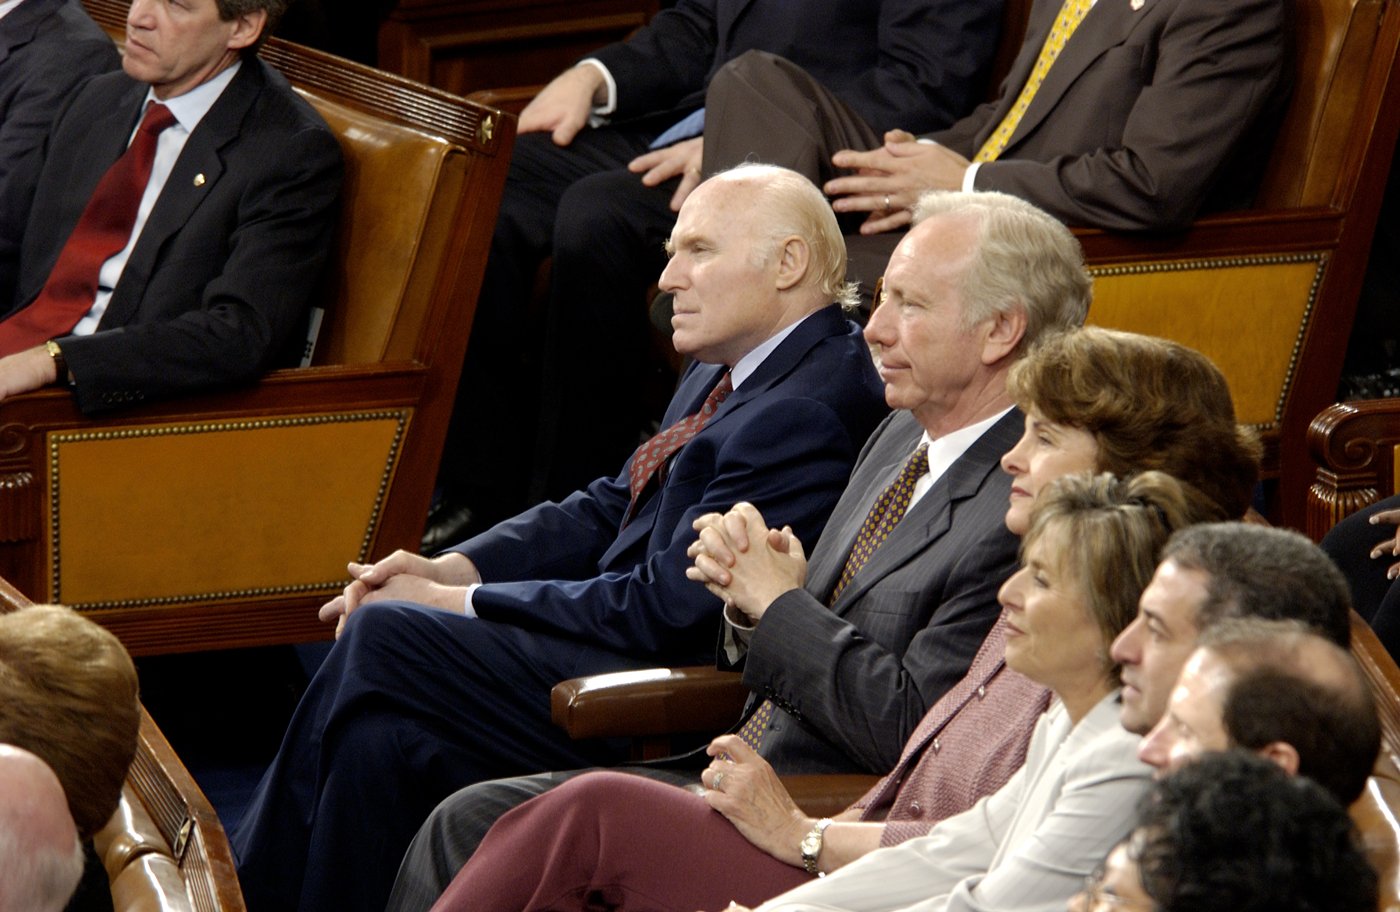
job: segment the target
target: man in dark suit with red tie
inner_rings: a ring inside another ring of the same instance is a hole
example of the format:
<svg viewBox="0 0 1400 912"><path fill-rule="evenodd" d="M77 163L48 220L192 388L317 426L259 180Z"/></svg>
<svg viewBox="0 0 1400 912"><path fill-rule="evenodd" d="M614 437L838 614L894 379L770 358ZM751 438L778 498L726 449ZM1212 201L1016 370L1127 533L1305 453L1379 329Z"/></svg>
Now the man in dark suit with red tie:
<svg viewBox="0 0 1400 912"><path fill-rule="evenodd" d="M839 495L864 440L885 411L882 388L859 330L833 301L847 301L844 248L834 216L816 187L792 171L747 165L703 183L686 202L670 239L671 259L659 281L676 296L674 345L694 359L667 411L664 431L638 449L616 477L599 479L558 503L544 503L429 560L401 551L368 568L353 564L346 594L323 607L322 619L340 624L338 641L306 691L272 766L232 838L250 911L383 909L404 848L424 818L441 797L471 782L508 774L625 760L625 746L610 742L573 742L550 722L549 688L568 677L664 664L695 664L711 657L720 603L683 577L695 518L743 499L762 503L774 520L816 536ZM599 410L629 391L599 387L592 399ZM497 427L479 427L478 446L490 446Z"/></svg>
<svg viewBox="0 0 1400 912"><path fill-rule="evenodd" d="M331 246L341 171L340 149L324 121L254 52L285 0L134 0L128 16L123 71L95 78L72 98L20 185L34 188L30 217L21 238L0 237L0 356L0 398L56 382L70 384L82 410L91 412L215 385L248 381L278 363L300 339L309 298Z"/></svg>

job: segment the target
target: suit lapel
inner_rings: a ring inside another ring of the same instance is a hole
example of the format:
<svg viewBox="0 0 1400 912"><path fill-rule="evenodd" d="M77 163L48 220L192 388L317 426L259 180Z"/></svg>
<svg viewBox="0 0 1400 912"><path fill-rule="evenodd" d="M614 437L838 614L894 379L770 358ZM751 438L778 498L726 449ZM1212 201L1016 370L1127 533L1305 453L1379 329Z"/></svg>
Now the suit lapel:
<svg viewBox="0 0 1400 912"><path fill-rule="evenodd" d="M51 15L57 12L58 3L47 0L28 0L0 20L0 63L3 63L12 51L32 41L37 33L39 24Z"/></svg>
<svg viewBox="0 0 1400 912"><path fill-rule="evenodd" d="M721 0L716 11L717 48L730 48L734 31L740 21L756 0ZM717 59L726 59L729 55L727 51L717 57Z"/></svg>
<svg viewBox="0 0 1400 912"><path fill-rule="evenodd" d="M845 588L833 609L840 615L876 583L938 542L950 528L954 504L975 496L990 473L999 469L999 459L1017 440L1023 420L1020 411L1014 408L982 435L954 462L913 507ZM893 477L892 473L885 478L886 485ZM866 501L866 511L873 498Z"/></svg>
<svg viewBox="0 0 1400 912"><path fill-rule="evenodd" d="M227 171L221 150L238 137L249 108L262 88L264 80L260 62L254 58L244 60L239 71L187 140L125 266L103 321L104 325L124 325L133 321L159 254L166 241L181 229Z"/></svg>
<svg viewBox="0 0 1400 912"><path fill-rule="evenodd" d="M825 339L848 330L848 325L839 307L832 305L811 315L793 330L741 385L739 389L729 396L706 424L707 428L712 427L740 408L747 402L761 395L784 378L801 363L811 349ZM705 389L707 395L713 383ZM714 380L718 383L718 372Z"/></svg>
<svg viewBox="0 0 1400 912"><path fill-rule="evenodd" d="M1063 52L1051 67L1008 144L1008 149L1012 148L1037 128L1082 73L1106 51L1122 44L1134 27L1146 19L1145 7L1135 11L1131 9L1128 0L1096 0L1094 5L1066 44Z"/></svg>
<svg viewBox="0 0 1400 912"><path fill-rule="evenodd" d="M891 416L878 434L880 438L852 477L851 486L858 486L843 506L833 512L833 521L839 516L839 527L829 525L823 539L830 535L832 544L816 553L809 573L808 590L825 603L834 589L866 516L879 493L893 481L905 460L915 447L922 434L922 428L906 410ZM848 602L844 592L840 603Z"/></svg>

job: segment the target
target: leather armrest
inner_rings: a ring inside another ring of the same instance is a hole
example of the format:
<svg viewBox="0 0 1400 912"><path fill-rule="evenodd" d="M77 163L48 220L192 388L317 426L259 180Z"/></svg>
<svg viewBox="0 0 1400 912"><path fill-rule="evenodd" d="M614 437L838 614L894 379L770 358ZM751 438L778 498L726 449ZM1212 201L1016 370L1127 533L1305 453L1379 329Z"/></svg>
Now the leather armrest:
<svg viewBox="0 0 1400 912"><path fill-rule="evenodd" d="M825 774L821 775L796 775L780 777L782 783L798 806L808 815L818 817L831 817L843 811L860 798L880 779L876 776L859 774Z"/></svg>
<svg viewBox="0 0 1400 912"><path fill-rule="evenodd" d="M575 739L598 737L646 737L676 733L717 732L731 727L738 719L748 694L738 675L705 666L699 667L647 669L590 676L563 681L554 687L551 694L552 719Z"/></svg>

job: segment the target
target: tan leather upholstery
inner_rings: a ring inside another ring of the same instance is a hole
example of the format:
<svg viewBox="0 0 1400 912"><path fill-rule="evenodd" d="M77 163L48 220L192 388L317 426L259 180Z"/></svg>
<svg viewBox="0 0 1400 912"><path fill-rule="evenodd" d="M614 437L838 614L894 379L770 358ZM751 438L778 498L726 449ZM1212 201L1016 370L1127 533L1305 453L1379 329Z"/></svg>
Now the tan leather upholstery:
<svg viewBox="0 0 1400 912"><path fill-rule="evenodd" d="M316 303L326 311L312 368L276 371L252 388L197 396L89 420L76 413L70 393L54 388L0 402L0 573L36 600L61 602L89 612L137 654L328 638L314 611L346 583L345 562L374 560L398 548L417 548L441 452L514 136L514 118L375 70L273 39L260 52L324 115L341 142L347 166L333 274ZM121 36L127 0L84 0L88 11L115 36Z"/></svg>
<svg viewBox="0 0 1400 912"><path fill-rule="evenodd" d="M1266 443L1265 475L1279 482L1269 490L1271 520L1301 529L1312 470L1303 447L1308 420L1333 398L1373 230L1400 124L1400 102L1392 76L1400 43L1400 7L1382 0L1298 0L1294 94L1264 173L1255 209L1205 217L1181 234L1163 237L1113 235L1098 231L1079 231L1096 283L1090 323L1166 336L1200 349L1218 363L1230 383L1242 420L1259 428Z"/></svg>
<svg viewBox="0 0 1400 912"><path fill-rule="evenodd" d="M1400 399L1382 399L1333 404L1317 415L1309 428L1308 441L1311 454L1318 466L1315 480L1308 494L1307 532L1319 541L1335 524L1348 515L1400 491Z"/></svg>

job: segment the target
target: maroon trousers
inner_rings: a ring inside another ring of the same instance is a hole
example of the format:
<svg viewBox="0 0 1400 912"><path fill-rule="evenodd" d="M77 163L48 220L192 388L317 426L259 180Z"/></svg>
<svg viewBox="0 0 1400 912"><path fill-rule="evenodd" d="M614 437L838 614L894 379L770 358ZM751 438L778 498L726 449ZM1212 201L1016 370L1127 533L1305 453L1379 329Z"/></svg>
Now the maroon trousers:
<svg viewBox="0 0 1400 912"><path fill-rule="evenodd" d="M471 909L475 912L519 912L531 910L636 910L682 912L724 909L732 900L751 907L812 879L802 869L783 863L753 846L738 830L694 792L638 776L606 771L579 776L503 815L432 910L436 912Z"/></svg>

